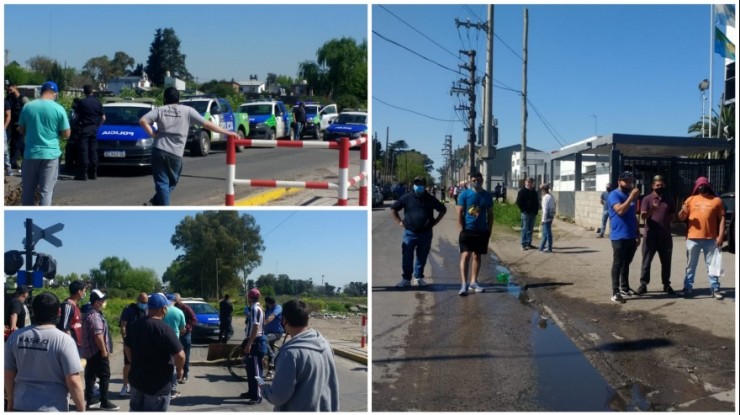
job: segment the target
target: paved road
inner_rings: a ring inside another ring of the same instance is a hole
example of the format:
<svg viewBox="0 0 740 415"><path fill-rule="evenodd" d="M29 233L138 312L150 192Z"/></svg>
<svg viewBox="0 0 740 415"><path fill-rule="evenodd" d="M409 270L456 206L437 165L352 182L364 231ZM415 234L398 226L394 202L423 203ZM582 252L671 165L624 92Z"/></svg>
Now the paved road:
<svg viewBox="0 0 740 415"><path fill-rule="evenodd" d="M82 182L71 180L71 176L62 176L55 188L53 205L72 206L140 206L152 197L154 190L153 180L148 170L138 169L113 170L109 168L103 170L98 180ZM321 181L336 180L338 157L337 152L332 150L281 149L248 149L237 155L236 178L294 180L299 181L314 180ZM201 205L223 205L225 190L225 151L216 147L208 157L201 158L185 155L182 176L170 202L174 205L186 206ZM236 198L240 199L264 191L264 189L236 185Z"/></svg>

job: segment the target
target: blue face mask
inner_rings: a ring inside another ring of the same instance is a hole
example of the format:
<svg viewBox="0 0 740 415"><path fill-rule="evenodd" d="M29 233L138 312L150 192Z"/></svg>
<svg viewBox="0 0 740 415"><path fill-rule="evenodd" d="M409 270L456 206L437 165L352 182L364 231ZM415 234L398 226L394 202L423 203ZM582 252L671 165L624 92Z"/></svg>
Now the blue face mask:
<svg viewBox="0 0 740 415"><path fill-rule="evenodd" d="M415 192L418 194L423 193L425 189L425 186L421 185L414 185L413 187Z"/></svg>
<svg viewBox="0 0 740 415"><path fill-rule="evenodd" d="M148 307L147 308L147 304L137 303L138 308L141 310L142 310L146 311Z"/></svg>

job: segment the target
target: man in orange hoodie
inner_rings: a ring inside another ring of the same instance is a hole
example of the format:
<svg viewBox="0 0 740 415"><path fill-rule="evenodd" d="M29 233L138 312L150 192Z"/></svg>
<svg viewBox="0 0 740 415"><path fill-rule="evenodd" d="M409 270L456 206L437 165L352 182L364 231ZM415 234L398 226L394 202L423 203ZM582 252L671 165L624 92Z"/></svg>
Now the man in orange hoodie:
<svg viewBox="0 0 740 415"><path fill-rule="evenodd" d="M701 250L703 251L713 298L720 300L724 298L720 291L719 276L709 274L709 266L715 256L720 250L724 241L725 223L725 211L722 201L715 193L711 185L706 177L700 177L696 180L691 196L686 199L681 210L678 214L679 221L687 221L688 228L686 244L688 261L684 283L683 294L685 298L691 298L696 268Z"/></svg>

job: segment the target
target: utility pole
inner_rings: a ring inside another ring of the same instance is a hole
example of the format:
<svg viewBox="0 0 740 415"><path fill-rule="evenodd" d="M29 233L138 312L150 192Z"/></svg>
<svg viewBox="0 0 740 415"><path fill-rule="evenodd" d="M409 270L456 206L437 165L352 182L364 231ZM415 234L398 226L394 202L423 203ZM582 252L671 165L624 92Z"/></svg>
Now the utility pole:
<svg viewBox="0 0 740 415"><path fill-rule="evenodd" d="M528 9L525 7L524 12L523 41L523 66L522 89L522 136L521 141L520 164L522 179L526 179L527 174L525 170L527 165L526 159L527 121L527 72L528 50Z"/></svg>
<svg viewBox="0 0 740 415"><path fill-rule="evenodd" d="M449 181L452 185L453 160L452 145L452 135L445 135L445 140L443 144L442 154L446 157L446 165L447 169L446 178L447 179L445 182ZM445 183L445 189L449 186Z"/></svg>
<svg viewBox="0 0 740 415"><path fill-rule="evenodd" d="M476 99L475 88L476 82L475 73L476 69L475 64L475 50L460 50L459 53L469 56L469 64L460 64L457 66L470 72L468 79L461 79L456 83L454 83L450 93L463 94L467 94L469 99L469 104L455 107L456 110L468 110L468 125L464 130L468 132L469 158L469 174L476 172L475 163L475 144L476 140L475 127L475 119L476 115L475 106ZM462 23L455 19L457 26L464 25L470 27L470 22Z"/></svg>
<svg viewBox="0 0 740 415"><path fill-rule="evenodd" d="M386 178L393 173L389 171L388 159L389 157L389 128L387 125L386 132L386 143L385 148L386 150L384 156L384 170L385 178Z"/></svg>
<svg viewBox="0 0 740 415"><path fill-rule="evenodd" d="M483 138L483 146L481 152L481 157L484 161L483 166L484 188L490 191L493 187L491 181L491 163L495 155L495 148L497 143L493 142L492 129L494 128L493 123L493 36L494 32L493 27L494 5L488 4L488 19L485 25L487 36L487 51L486 72L484 90Z"/></svg>

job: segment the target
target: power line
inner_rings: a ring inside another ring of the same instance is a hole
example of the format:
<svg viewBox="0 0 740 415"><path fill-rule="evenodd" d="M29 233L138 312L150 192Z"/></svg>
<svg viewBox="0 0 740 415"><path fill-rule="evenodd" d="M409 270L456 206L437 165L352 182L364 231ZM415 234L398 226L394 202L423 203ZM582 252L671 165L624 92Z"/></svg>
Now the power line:
<svg viewBox="0 0 740 415"><path fill-rule="evenodd" d="M373 99L383 104L391 107L397 109L412 113L432 120L444 122L457 122L458 120L447 119L443 119L434 117L412 110L402 107L395 105L389 103L384 101L375 95L373 95Z"/></svg>
<svg viewBox="0 0 740 415"><path fill-rule="evenodd" d="M436 45L454 57L459 58L455 53L447 49L420 31L400 17L395 14L382 5L378 6L396 18L416 32Z"/></svg>
<svg viewBox="0 0 740 415"><path fill-rule="evenodd" d="M452 69L437 62L418 53L403 45L384 36L377 32L378 31L373 30L372 33L384 40L397 46L402 48L415 55L421 58L442 68L452 72L456 74L460 74L458 70Z"/></svg>
<svg viewBox="0 0 740 415"><path fill-rule="evenodd" d="M551 125L534 105L528 97L526 100L528 104L533 110L537 116L542 122L545 127L548 131L559 144L563 147L566 145L557 137L561 135L551 126Z"/></svg>
<svg viewBox="0 0 740 415"><path fill-rule="evenodd" d="M288 220L297 213L297 211L293 211L282 221L272 229L269 232L265 233L263 237L265 237L269 235L276 230Z"/></svg>

